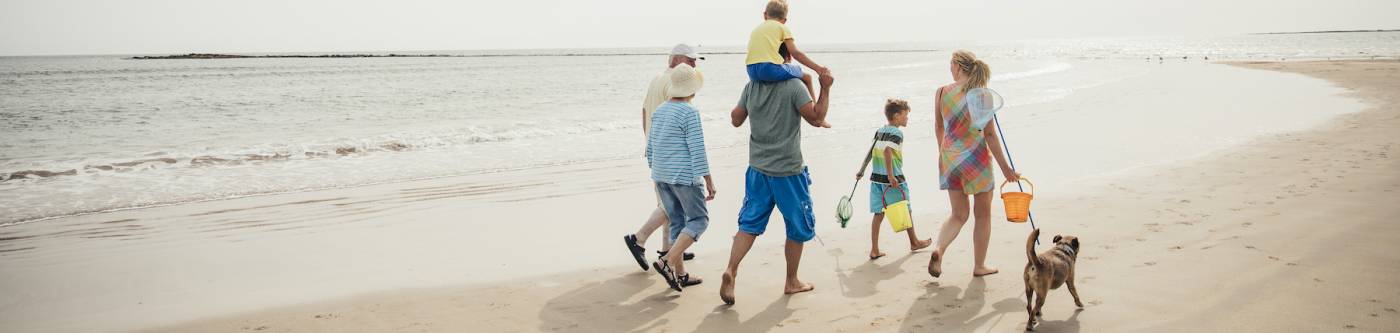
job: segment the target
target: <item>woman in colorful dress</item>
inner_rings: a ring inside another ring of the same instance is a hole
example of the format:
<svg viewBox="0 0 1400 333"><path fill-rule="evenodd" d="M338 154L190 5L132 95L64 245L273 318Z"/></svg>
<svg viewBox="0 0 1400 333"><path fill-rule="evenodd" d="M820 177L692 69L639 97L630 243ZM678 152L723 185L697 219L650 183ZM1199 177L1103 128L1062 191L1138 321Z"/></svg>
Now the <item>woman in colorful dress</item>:
<svg viewBox="0 0 1400 333"><path fill-rule="evenodd" d="M942 227L938 239L937 248L932 254L928 269L933 278L942 274L942 259L952 241L957 237L970 215L976 216L973 234L975 266L973 276L983 276L997 273L998 269L985 263L991 230L991 208L995 180L992 171L991 161L993 157L1007 181L1017 181L1020 177L1009 165L1003 153L994 123L989 122L979 128L973 121L973 116L963 101L969 89L985 88L990 78L990 67L971 52L960 50L953 54L950 69L955 82L938 89L936 95L936 132L940 149L940 189L947 190L951 206L951 215Z"/></svg>

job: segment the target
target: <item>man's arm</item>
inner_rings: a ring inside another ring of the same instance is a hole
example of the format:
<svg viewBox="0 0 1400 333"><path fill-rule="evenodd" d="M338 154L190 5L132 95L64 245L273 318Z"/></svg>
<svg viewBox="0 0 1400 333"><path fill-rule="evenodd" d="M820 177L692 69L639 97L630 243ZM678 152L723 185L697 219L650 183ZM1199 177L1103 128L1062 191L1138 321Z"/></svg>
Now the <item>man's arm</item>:
<svg viewBox="0 0 1400 333"><path fill-rule="evenodd" d="M830 89L835 80L830 76L822 76L819 78L820 84L820 90L818 100L814 103L809 102L799 108L800 115L810 124L815 127L830 128L830 125L825 119L828 112Z"/></svg>
<svg viewBox="0 0 1400 333"><path fill-rule="evenodd" d="M794 39L787 39L782 42L786 45L789 52L795 60L807 67L817 71L818 75L823 76L829 76L830 74L829 69L816 63L815 61L806 56L804 52L800 51L795 44Z"/></svg>
<svg viewBox="0 0 1400 333"><path fill-rule="evenodd" d="M748 116L748 111L741 105L734 108L731 112L731 124L735 127L739 127L743 125L746 120Z"/></svg>

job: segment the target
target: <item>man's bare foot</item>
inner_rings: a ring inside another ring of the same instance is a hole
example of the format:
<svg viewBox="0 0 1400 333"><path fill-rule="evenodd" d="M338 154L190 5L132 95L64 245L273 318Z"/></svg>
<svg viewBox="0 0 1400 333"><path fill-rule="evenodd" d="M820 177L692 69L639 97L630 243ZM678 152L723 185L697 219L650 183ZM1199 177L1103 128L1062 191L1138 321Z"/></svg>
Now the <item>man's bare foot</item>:
<svg viewBox="0 0 1400 333"><path fill-rule="evenodd" d="M932 276L936 278L941 277L941 254L938 250L934 250L928 266L928 273Z"/></svg>
<svg viewBox="0 0 1400 333"><path fill-rule="evenodd" d="M911 244L911 252L920 250L928 247L933 244L932 238L926 239Z"/></svg>
<svg viewBox="0 0 1400 333"><path fill-rule="evenodd" d="M978 267L978 268L974 269L974 277L978 277L983 276L995 274L999 272L998 268L988 266Z"/></svg>
<svg viewBox="0 0 1400 333"><path fill-rule="evenodd" d="M811 291L815 288L812 284L799 281L790 281L786 284L784 294L794 294Z"/></svg>
<svg viewBox="0 0 1400 333"><path fill-rule="evenodd" d="M876 250L872 250L869 255L870 260L875 260L882 257L886 255L886 253Z"/></svg>
<svg viewBox="0 0 1400 333"><path fill-rule="evenodd" d="M733 274L729 272L722 273L722 281L720 289L720 296L723 302L728 305L732 305L735 304L734 290L735 284L735 279Z"/></svg>

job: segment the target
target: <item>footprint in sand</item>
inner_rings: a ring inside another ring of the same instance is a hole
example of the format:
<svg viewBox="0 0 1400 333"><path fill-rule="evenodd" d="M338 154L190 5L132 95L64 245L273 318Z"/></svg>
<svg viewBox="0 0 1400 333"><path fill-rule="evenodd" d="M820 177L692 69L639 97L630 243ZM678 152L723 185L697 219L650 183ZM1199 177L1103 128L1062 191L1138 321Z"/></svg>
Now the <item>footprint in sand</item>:
<svg viewBox="0 0 1400 333"><path fill-rule="evenodd" d="M1276 261L1281 260L1278 257L1274 256L1268 256L1269 259Z"/></svg>
<svg viewBox="0 0 1400 333"><path fill-rule="evenodd" d="M1383 310L1390 312L1395 313L1399 312L1396 309L1392 308L1386 308Z"/></svg>
<svg viewBox="0 0 1400 333"><path fill-rule="evenodd" d="M1177 250L1182 250L1183 248L1183 247L1179 245L1177 246L1172 246L1167 249L1172 250L1174 251Z"/></svg>

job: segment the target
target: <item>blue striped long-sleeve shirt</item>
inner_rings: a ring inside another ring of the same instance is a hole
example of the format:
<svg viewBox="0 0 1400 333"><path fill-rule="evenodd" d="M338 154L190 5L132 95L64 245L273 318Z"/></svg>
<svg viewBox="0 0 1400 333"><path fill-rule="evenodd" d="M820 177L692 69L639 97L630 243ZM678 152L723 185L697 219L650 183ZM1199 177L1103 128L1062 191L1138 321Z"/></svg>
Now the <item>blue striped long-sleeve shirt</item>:
<svg viewBox="0 0 1400 333"><path fill-rule="evenodd" d="M705 149L703 132L698 110L689 103L668 101L657 108L653 115L646 153L651 170L652 181L681 185L702 185L701 177L709 175L708 161Z"/></svg>

